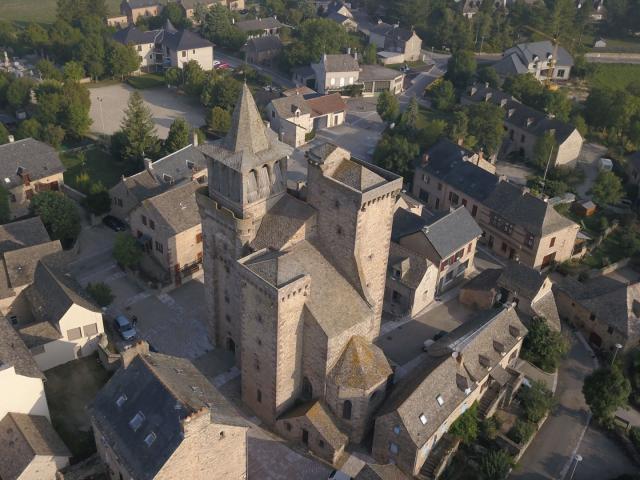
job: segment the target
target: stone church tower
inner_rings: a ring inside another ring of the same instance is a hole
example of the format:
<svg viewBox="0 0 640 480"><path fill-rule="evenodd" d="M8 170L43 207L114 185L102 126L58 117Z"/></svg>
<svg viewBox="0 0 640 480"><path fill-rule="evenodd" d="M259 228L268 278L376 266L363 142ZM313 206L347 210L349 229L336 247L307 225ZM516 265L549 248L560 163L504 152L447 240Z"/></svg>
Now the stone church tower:
<svg viewBox="0 0 640 480"><path fill-rule="evenodd" d="M211 337L217 346L239 353L241 333L239 318L240 306L240 287L238 278L232 272L236 260L248 252L247 245L255 236L263 216L286 192L286 179L287 159L292 149L277 140L274 133L264 125L250 90L245 83L233 114L231 128L225 138L215 144L206 144L199 147L208 159L208 192L198 194L197 199L201 215L204 247L203 262L207 308L210 313L209 329Z"/></svg>

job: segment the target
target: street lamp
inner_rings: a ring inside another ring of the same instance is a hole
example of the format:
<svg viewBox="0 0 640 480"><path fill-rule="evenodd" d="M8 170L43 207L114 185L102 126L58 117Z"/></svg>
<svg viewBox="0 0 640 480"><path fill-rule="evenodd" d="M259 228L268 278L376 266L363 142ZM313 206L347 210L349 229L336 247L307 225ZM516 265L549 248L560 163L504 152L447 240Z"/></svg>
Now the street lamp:
<svg viewBox="0 0 640 480"><path fill-rule="evenodd" d="M622 347L623 346L619 343L616 343L615 345L615 349L613 357L611 363L611 365L613 365L617 354L618 352Z"/></svg>
<svg viewBox="0 0 640 480"><path fill-rule="evenodd" d="M105 129L102 104L103 100L103 98L101 97L97 97L97 99L99 103L100 117L101 118L102 132L104 134L106 134Z"/></svg>
<svg viewBox="0 0 640 480"><path fill-rule="evenodd" d="M578 463L582 461L583 459L582 455L576 454L574 457L575 462L569 480L572 480L574 476Z"/></svg>

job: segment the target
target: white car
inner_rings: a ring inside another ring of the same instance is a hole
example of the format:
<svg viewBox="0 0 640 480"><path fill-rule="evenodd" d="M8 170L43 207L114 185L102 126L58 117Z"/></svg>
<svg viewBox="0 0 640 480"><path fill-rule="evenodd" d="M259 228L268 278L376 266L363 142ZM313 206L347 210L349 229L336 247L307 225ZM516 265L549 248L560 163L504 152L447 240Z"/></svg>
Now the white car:
<svg viewBox="0 0 640 480"><path fill-rule="evenodd" d="M214 68L220 65L221 63L222 62L218 60L214 60L213 62L213 66Z"/></svg>

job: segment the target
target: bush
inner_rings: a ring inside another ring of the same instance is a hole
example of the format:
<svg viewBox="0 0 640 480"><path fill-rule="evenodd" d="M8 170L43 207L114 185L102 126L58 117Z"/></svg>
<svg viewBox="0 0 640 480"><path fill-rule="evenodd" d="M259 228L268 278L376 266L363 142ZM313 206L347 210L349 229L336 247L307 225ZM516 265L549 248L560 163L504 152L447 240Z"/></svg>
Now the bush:
<svg viewBox="0 0 640 480"><path fill-rule="evenodd" d="M629 432L629 437L636 448L640 453L640 427L632 427Z"/></svg>
<svg viewBox="0 0 640 480"><path fill-rule="evenodd" d="M86 288L88 292L97 304L101 307L105 307L109 305L113 301L114 297L111 288L104 283L100 282L93 284L89 283Z"/></svg>
<svg viewBox="0 0 640 480"><path fill-rule="evenodd" d="M136 268L140 263L143 252L141 247L138 243L135 238L125 233L119 233L116 238L113 251L113 255L116 261L122 266L126 268Z"/></svg>
<svg viewBox="0 0 640 480"><path fill-rule="evenodd" d="M551 408L553 404L553 398L551 393L540 381L534 381L530 387L522 387L519 394L526 417L528 421L535 423L539 422L548 412Z"/></svg>
<svg viewBox="0 0 640 480"><path fill-rule="evenodd" d="M60 192L47 191L39 193L33 197L30 206L30 210L32 213L40 216L52 239L57 239L61 241L65 247L71 246L80 232L81 227L80 222L80 218L77 207L70 199Z"/></svg>
<svg viewBox="0 0 640 480"><path fill-rule="evenodd" d="M568 350L568 344L560 332L551 329L544 318L535 318L531 323L528 334L525 338L521 356L543 370L549 372L555 371Z"/></svg>
<svg viewBox="0 0 640 480"><path fill-rule="evenodd" d="M482 457L479 470L481 480L505 480L507 477L513 464L513 459L504 450L493 450Z"/></svg>
<svg viewBox="0 0 640 480"><path fill-rule="evenodd" d="M90 186L89 192L85 198L84 205L89 212L97 216L105 214L109 212L111 208L111 200L108 192L101 182L97 182Z"/></svg>
<svg viewBox="0 0 640 480"><path fill-rule="evenodd" d="M506 436L513 441L518 444L525 444L533 435L536 430L534 424L529 422L518 419L513 427L509 431Z"/></svg>
<svg viewBox="0 0 640 480"><path fill-rule="evenodd" d="M482 435L485 439L490 440L494 440L497 436L499 432L500 426L499 420L494 416L485 419L482 423L481 426Z"/></svg>
<svg viewBox="0 0 640 480"><path fill-rule="evenodd" d="M449 430L449 433L459 438L463 444L468 445L474 442L478 436L479 424L477 414L477 403L475 403L453 422Z"/></svg>

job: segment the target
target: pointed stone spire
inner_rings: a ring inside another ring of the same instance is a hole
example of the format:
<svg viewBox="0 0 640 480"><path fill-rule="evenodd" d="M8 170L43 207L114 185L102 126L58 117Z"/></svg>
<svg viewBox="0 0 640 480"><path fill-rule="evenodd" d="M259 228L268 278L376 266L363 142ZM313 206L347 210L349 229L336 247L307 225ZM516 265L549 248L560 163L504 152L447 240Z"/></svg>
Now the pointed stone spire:
<svg viewBox="0 0 640 480"><path fill-rule="evenodd" d="M231 127L223 142L224 147L229 150L235 152L247 151L255 154L262 151L267 150L270 146L266 133L265 126L262 120L252 94L249 88L245 83L242 88L241 94L236 104L232 118Z"/></svg>

